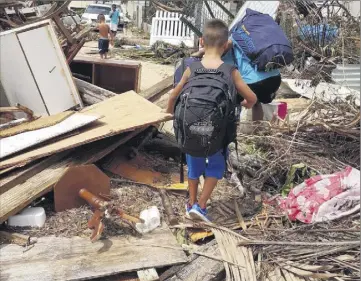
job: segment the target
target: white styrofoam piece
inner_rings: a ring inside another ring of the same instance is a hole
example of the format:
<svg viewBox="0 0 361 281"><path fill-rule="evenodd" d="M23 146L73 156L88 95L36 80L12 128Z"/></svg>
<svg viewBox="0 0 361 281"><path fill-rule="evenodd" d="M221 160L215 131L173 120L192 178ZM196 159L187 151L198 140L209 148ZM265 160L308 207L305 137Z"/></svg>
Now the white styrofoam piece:
<svg viewBox="0 0 361 281"><path fill-rule="evenodd" d="M41 227L45 224L46 216L44 208L40 207L31 207L25 209L20 213L16 215L9 217L8 221L8 225L10 226L27 227Z"/></svg>
<svg viewBox="0 0 361 281"><path fill-rule="evenodd" d="M326 102L331 102L340 99L346 100L346 98L350 96L354 98L358 106L360 106L360 92L356 90L350 88L335 84L325 83L320 83L315 87L311 86L311 80L286 79L282 79L283 84L288 87L293 91L298 94L302 96L310 99L317 98L322 100Z"/></svg>
<svg viewBox="0 0 361 281"><path fill-rule="evenodd" d="M136 223L135 228L141 233L146 233L151 231L158 227L161 224L160 219L160 213L157 207L153 206L149 208L142 211L141 212L139 217L144 220L144 223Z"/></svg>
<svg viewBox="0 0 361 281"><path fill-rule="evenodd" d="M67 118L61 122L52 126L36 130L26 132L22 133L12 136L0 139L0 158L3 158L17 152L35 145L50 139L71 131L91 123L95 121L101 117L97 116L75 113Z"/></svg>

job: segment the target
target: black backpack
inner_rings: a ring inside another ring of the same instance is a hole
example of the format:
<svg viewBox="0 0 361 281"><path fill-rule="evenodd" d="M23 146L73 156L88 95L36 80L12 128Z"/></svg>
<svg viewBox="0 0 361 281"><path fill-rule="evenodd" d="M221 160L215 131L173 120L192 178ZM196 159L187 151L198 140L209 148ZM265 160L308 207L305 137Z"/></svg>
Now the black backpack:
<svg viewBox="0 0 361 281"><path fill-rule="evenodd" d="M237 92L232 79L232 73L234 66L223 63L218 69L205 69L201 62L196 61L190 65L191 74L187 82L183 88L176 102L174 113L175 118L173 124L176 138L181 151L195 157L207 157L212 155L222 149L226 149L229 143L234 142L236 138L236 134L240 111L240 105Z"/></svg>

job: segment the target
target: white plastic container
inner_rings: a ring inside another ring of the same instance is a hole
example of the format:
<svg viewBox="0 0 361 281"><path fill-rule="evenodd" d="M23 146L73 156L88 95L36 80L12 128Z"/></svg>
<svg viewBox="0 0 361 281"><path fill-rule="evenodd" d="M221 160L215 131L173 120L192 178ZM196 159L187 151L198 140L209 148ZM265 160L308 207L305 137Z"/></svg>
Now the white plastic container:
<svg viewBox="0 0 361 281"><path fill-rule="evenodd" d="M160 226L160 213L157 207L153 206L141 212L139 217L144 220L144 223L137 223L135 227L141 233L146 233L151 231Z"/></svg>
<svg viewBox="0 0 361 281"><path fill-rule="evenodd" d="M45 224L46 216L44 208L40 207L30 207L32 208L27 208L25 209L20 213L16 215L9 217L8 221L8 225L10 226L27 227L41 227Z"/></svg>

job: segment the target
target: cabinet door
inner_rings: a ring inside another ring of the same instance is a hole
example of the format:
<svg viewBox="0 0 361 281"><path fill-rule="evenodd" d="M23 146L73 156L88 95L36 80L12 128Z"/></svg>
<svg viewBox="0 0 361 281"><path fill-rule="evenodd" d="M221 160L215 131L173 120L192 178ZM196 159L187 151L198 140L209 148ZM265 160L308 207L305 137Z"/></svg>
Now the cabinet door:
<svg viewBox="0 0 361 281"><path fill-rule="evenodd" d="M66 64L65 58L61 50L54 45L59 43L53 41L51 26L47 25L42 27L22 32L17 34L20 43L41 94L43 100L50 114L55 114L66 110L73 107L79 103L79 97L72 79L71 78L69 69Z"/></svg>
<svg viewBox="0 0 361 281"><path fill-rule="evenodd" d="M18 103L31 109L38 115L48 115L47 111L31 72L17 37L15 33L8 33L0 35L0 79L2 87L4 91L1 97L1 106L6 106L6 104L14 106ZM6 99L3 95L6 94Z"/></svg>

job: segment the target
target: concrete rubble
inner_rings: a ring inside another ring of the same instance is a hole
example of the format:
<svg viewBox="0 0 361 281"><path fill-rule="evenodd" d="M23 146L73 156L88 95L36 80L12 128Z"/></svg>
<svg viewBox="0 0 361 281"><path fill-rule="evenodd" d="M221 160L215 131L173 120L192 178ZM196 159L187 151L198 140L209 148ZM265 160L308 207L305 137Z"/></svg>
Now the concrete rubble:
<svg viewBox="0 0 361 281"><path fill-rule="evenodd" d="M360 234L359 193L355 188L360 167L360 82L355 73L359 72L360 51L359 18L353 16L343 1L325 2L318 6L308 1L243 1L238 5L222 1L204 1L203 15L212 15L212 7L222 10L231 26L244 15L246 7L270 14L280 24L292 42L295 58L293 64L282 69L282 84L273 103L264 107L265 121L250 122L247 111L242 112L238 137L238 149L230 145L225 178L220 181L208 205L212 223L194 222L184 217L184 208L187 198L187 167L174 137L172 115L163 112L174 78L165 71L166 66L192 54L194 50L182 44L177 46L159 40L151 46L142 32L133 30L131 37L126 29L117 37L109 59L103 60L83 45L98 36L93 28L82 23L80 16L69 8L70 1L43 1L41 5L34 1L0 0L0 91L1 97L0 126L0 279L12 281L100 280L237 281L262 281L359 280ZM144 16L153 11L160 10L182 15L182 20L196 35L202 31L196 20L196 1L170 1L158 0L153 2ZM349 39L346 43L338 38L320 39L303 31L311 26L321 26L337 26L338 32ZM310 208L288 203L297 201L297 189L317 218L317 223L299 219L302 214L294 215L300 208L307 213ZM160 78L144 90L141 82L156 76L144 77L145 67L151 64L161 69ZM338 192L324 200L333 213L328 212L313 192L319 181L324 192ZM338 6L343 12L324 12L332 6ZM323 220L316 216L319 208L328 219ZM36 218L36 210L41 210L47 217ZM143 231L148 224L154 223L151 231ZM28 226L22 227L13 223L20 220ZM40 44L29 39L39 36ZM280 105L287 110L280 115ZM333 180L341 182L338 189ZM144 219L149 210L149 222ZM16 63L12 64L7 51ZM353 181L348 180L350 170Z"/></svg>

